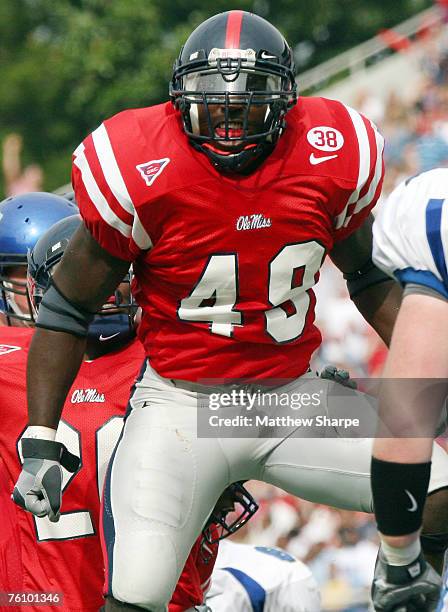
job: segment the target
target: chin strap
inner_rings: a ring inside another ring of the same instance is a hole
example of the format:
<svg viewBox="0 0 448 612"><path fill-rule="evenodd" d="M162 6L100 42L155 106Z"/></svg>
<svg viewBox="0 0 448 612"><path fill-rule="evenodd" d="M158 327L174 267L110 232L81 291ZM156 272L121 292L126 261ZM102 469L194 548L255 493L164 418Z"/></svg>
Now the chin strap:
<svg viewBox="0 0 448 612"><path fill-rule="evenodd" d="M205 154L209 159L213 166L221 172L238 173L242 174L252 171L268 157L274 149L274 145L267 143L261 143L234 154L224 153L218 153L216 149L213 149L205 145L198 144L197 142L191 141L192 146L197 150Z"/></svg>

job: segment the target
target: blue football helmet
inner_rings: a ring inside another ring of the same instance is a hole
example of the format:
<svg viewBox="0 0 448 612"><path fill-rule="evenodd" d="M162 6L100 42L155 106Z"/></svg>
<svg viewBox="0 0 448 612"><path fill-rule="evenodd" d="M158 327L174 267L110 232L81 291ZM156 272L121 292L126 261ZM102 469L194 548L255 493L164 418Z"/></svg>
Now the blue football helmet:
<svg viewBox="0 0 448 612"><path fill-rule="evenodd" d="M72 190L60 194L62 197L66 199L75 204L77 204L75 197L74 191Z"/></svg>
<svg viewBox="0 0 448 612"><path fill-rule="evenodd" d="M39 238L56 222L77 212L78 208L75 204L64 198L51 193L33 192L8 198L0 202L0 311L5 315L8 326L14 324L14 320L20 320L28 324L32 324L33 320L31 305L27 290L26 276L27 256L28 251L33 248ZM8 273L18 267L23 267L23 280L13 280ZM17 303L19 296L25 296L27 305L25 309Z"/></svg>
<svg viewBox="0 0 448 612"><path fill-rule="evenodd" d="M132 296L130 285L132 278L131 269L121 284L95 317L89 327L88 336L88 348L94 349L100 345L102 353L117 349L125 344L135 336L134 318L138 307ZM33 316L37 318L39 306L44 293L48 287L55 267L61 259L69 241L82 222L80 215L75 214L56 223L40 238L28 256L28 290L33 310Z"/></svg>

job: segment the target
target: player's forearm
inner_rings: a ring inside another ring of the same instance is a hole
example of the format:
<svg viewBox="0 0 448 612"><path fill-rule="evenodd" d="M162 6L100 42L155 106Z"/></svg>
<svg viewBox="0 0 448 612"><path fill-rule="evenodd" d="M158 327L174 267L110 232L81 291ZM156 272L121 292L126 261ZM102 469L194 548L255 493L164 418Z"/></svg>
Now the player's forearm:
<svg viewBox="0 0 448 612"><path fill-rule="evenodd" d="M391 280L379 283L367 288L353 298L354 303L367 322L372 326L385 343L389 346L395 321L401 304L402 290L399 284Z"/></svg>
<svg viewBox="0 0 448 612"><path fill-rule="evenodd" d="M29 424L50 427L56 429L66 396L75 378L81 364L86 344L86 340L67 333L37 328L30 347L27 366L27 389Z"/></svg>

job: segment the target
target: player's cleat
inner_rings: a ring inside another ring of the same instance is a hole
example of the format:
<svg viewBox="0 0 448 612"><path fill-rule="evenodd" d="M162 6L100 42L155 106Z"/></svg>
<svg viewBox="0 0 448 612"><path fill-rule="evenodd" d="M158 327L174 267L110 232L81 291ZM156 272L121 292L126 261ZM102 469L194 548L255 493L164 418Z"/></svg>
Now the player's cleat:
<svg viewBox="0 0 448 612"><path fill-rule="evenodd" d="M434 612L437 607L441 585L441 578L432 567L428 565L421 554L415 561L406 566L393 566L388 564L380 550L377 560L372 588L372 598L375 612Z"/></svg>
<svg viewBox="0 0 448 612"><path fill-rule="evenodd" d="M51 522L58 522L60 515L62 488L62 466L72 473L76 472L80 465L80 459L68 451L62 443L49 440L30 438L22 438L22 445L23 461L22 471L12 493L12 498L14 502L26 510L39 517L48 516Z"/></svg>

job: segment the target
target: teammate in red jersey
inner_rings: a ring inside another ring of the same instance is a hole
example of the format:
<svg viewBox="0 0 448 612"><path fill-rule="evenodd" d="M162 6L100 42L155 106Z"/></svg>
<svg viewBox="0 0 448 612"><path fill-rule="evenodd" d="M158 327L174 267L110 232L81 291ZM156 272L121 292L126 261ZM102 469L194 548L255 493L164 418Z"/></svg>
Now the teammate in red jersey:
<svg viewBox="0 0 448 612"><path fill-rule="evenodd" d="M99 497L108 460L119 435L130 389L135 380L143 360L143 350L134 333L133 318L136 306L122 299L127 288L123 285L123 291L108 306L109 313L97 315L84 361L67 399L63 419L60 423L56 439L64 443L71 452L82 458L82 467L73 475L64 469L63 486L66 491L61 517L57 523L22 512L16 512L9 499L14 481L20 472L20 437L27 434L26 395L26 363L29 346L34 330L20 327L2 327L0 334L0 416L2 423L0 434L0 450L4 471L2 476L9 485L0 485L2 504L2 526L12 512L16 516L8 523L16 527L8 539L1 540L0 560L5 555L9 560L0 574L0 583L3 591L49 593L59 592L63 599L62 610L98 610L102 604L103 562L98 530L99 518ZM36 308L54 265L59 261L71 235L80 222L79 216L74 215L60 221L42 236L35 246L30 258L32 296L30 301ZM48 600L48 606L22 606L27 610L54 609ZM24 315L32 319L22 305Z"/></svg>
<svg viewBox="0 0 448 612"><path fill-rule="evenodd" d="M141 344L135 339L125 348L83 363L65 404L64 417L60 423L56 439L64 443L71 452L82 458L82 467L74 475L64 470L64 502L60 519L56 524L45 517L38 518L29 513L16 512L16 536L20 539L21 563L21 585L16 584L14 590L30 592L58 592L63 594L63 609L68 611L81 610L97 611L102 604L103 564L100 541L98 535L99 497L107 464L122 427L122 420L128 400L129 390L139 370L143 357ZM11 346L10 352L4 351L0 354L0 415L2 422L0 434L0 453L10 481L14 482L20 473L19 440L26 431L26 362L33 329L2 328L1 341ZM1 514L3 520L5 510L10 511L11 484ZM111 378L111 367L115 374Z"/></svg>
<svg viewBox="0 0 448 612"><path fill-rule="evenodd" d="M3 425L0 432L0 453L4 469L0 475L1 528L0 547L0 592L61 593L62 609L68 612L96 612L104 602L102 596L104 578L102 553L98 532L101 489L107 464L120 432L130 388L143 358L142 346L135 339L127 347L83 364L66 403L56 439L62 441L70 451L82 457L82 467L71 480L69 472L65 472L65 490L61 518L57 523L22 512L9 501L12 487L20 471L20 461L18 455L18 442L26 426L27 418L25 407L25 371L28 348L32 330L9 328L0 337L17 346L13 352L0 354L0 415ZM213 568L217 547L212 547L212 558L204 560L201 550L202 542L201 536L193 547L180 578L169 607L170 612L180 612L201 603ZM23 610L44 612L55 609L49 602L48 606L23 606ZM114 377L109 376L114 367Z"/></svg>
<svg viewBox="0 0 448 612"><path fill-rule="evenodd" d="M307 371L310 357L321 338L313 323L315 298L312 290L327 252L348 279L352 296L361 313L388 342L400 299L400 289L371 263L371 210L381 191L383 139L369 120L339 102L318 98L301 99L297 102L291 50L280 33L261 17L241 11L229 11L205 21L190 35L175 65L170 91L172 103L124 112L102 123L74 152L73 183L84 224L74 237L40 306L38 328L29 355L29 425L56 429L66 395L82 359L91 316L113 291L132 261L135 273L135 295L144 312L139 334L149 358L130 402L130 412L106 477L102 518L106 560L107 610L143 608L155 612L164 611L192 546L222 491L233 481L250 478L264 480L311 500L357 510L372 511L369 472L371 442L367 439L354 445L345 439L297 439L301 430L293 427L276 439L256 430L253 437L226 437L222 430L213 438L197 436L197 404L200 391L208 398L214 390L206 380L220 378L222 392L275 378L289 381L274 390L288 397L310 391L316 381ZM30 507L27 492L31 486L47 498L38 511L58 519L58 483L50 480L58 463L54 442L41 439L36 447L26 447L27 460L14 492L19 504ZM432 505L446 505L447 456L435 448L433 460ZM448 532L446 513L440 512L430 524L433 532ZM328 397L330 383L319 382L322 397ZM41 474L33 473L33 459L41 466Z"/></svg>

